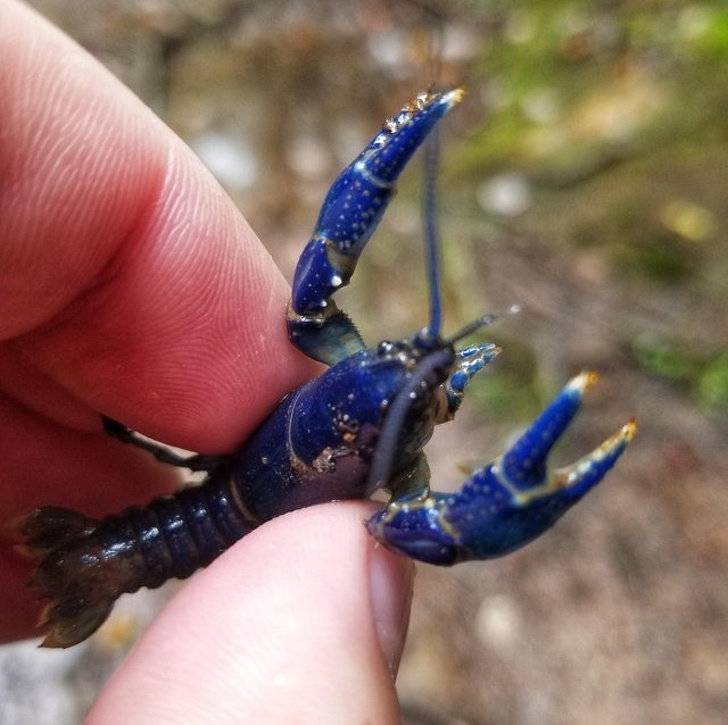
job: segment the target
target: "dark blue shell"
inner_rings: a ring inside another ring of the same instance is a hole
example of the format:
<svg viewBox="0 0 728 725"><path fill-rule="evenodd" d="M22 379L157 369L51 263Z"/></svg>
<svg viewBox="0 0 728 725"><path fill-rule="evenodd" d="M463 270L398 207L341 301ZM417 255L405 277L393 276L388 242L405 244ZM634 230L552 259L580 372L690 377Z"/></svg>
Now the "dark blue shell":
<svg viewBox="0 0 728 725"><path fill-rule="evenodd" d="M254 518L264 521L288 511L325 501L365 497L369 466L389 404L397 392L401 391L414 368L413 351L384 342L378 347L359 352L337 364L287 397L244 445L238 455L232 479L236 494ZM410 412L412 424L404 427L394 467L395 475L409 466L429 439L435 424L433 416L426 413L434 404L434 390L428 385L422 389ZM442 380L431 381L435 389Z"/></svg>

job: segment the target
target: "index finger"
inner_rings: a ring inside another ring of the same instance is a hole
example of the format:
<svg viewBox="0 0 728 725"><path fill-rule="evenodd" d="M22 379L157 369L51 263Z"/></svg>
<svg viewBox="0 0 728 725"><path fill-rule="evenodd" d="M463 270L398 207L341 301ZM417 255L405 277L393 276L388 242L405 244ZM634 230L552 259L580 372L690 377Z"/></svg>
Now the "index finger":
<svg viewBox="0 0 728 725"><path fill-rule="evenodd" d="M0 28L0 93L5 111L0 145L0 335L15 355L93 410L99 410L153 436L184 447L212 452L227 450L241 440L278 399L306 376L306 365L286 340L284 316L288 288L270 257L222 190L185 145L125 88L75 44L23 5L8 1L2 5Z"/></svg>

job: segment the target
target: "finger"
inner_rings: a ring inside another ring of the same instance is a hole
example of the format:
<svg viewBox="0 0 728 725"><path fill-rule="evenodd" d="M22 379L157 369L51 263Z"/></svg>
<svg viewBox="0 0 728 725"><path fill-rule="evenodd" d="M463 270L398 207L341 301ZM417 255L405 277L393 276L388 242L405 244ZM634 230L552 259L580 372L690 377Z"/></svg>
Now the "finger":
<svg viewBox="0 0 728 725"><path fill-rule="evenodd" d="M288 289L270 258L226 196L189 150L116 80L73 43L24 6L8 1L0 9L0 93L4 107L3 132L0 136L0 166L7 171L0 180L0 337L6 339L16 365L35 371L90 408L100 410L154 436L195 450L223 451L240 441L283 394L305 377L305 365L286 340L284 317Z"/></svg>
<svg viewBox="0 0 728 725"><path fill-rule="evenodd" d="M399 721L392 671L396 667L406 630L411 592L412 563L375 546L361 522L370 508L362 504L325 504L279 517L249 535L192 580L160 614L105 689L89 715L89 723L267 722L326 723L358 722L393 723Z"/></svg>
<svg viewBox="0 0 728 725"><path fill-rule="evenodd" d="M0 455L5 469L0 490L0 509L4 520L40 504L75 505L92 514L107 513L169 484L168 478L133 459L129 450L90 432L99 430L98 411L106 412L159 438L197 450L224 451L236 446L285 392L307 375L306 367L284 338L284 305L287 289L264 249L218 187L183 144L136 99L90 57L26 6L8 0L0 4L0 95L3 111L0 151L0 414L5 433L0 440ZM7 612L2 638L27 633L30 594L20 586L30 563L16 559L4 532L0 539L0 610Z"/></svg>

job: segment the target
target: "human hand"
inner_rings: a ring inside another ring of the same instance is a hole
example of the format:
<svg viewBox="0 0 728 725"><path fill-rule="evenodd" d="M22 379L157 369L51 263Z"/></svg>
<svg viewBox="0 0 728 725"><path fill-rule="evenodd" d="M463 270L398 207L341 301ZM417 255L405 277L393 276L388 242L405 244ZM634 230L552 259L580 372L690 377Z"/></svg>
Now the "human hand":
<svg viewBox="0 0 728 725"><path fill-rule="evenodd" d="M193 155L135 98L82 51L23 5L6 0L0 4L0 94L3 104L0 154L0 453L3 463L0 510L9 520L40 505L63 505L96 516L139 502L175 484L168 471L136 451L107 438L101 430L100 411L169 444L210 453L231 451L286 392L315 371L287 342L283 312L290 289L248 226ZM388 722L398 720L392 673L401 652L411 589L412 564L375 547L362 525L367 503L320 505L280 517L243 539L184 587L153 623L102 694L90 715L90 722L194 722L200 720L262 722ZM29 635L39 606L25 585L33 564L17 557L5 533L0 551L0 637L5 640Z"/></svg>

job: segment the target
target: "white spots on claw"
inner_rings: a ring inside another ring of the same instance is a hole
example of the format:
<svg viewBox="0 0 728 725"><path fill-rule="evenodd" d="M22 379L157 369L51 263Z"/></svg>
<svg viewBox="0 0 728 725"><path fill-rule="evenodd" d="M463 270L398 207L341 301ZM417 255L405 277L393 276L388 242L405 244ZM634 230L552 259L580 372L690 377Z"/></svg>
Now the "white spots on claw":
<svg viewBox="0 0 728 725"><path fill-rule="evenodd" d="M432 94L428 91L423 91L418 93L415 99L414 104L418 110L422 110L432 99Z"/></svg>

